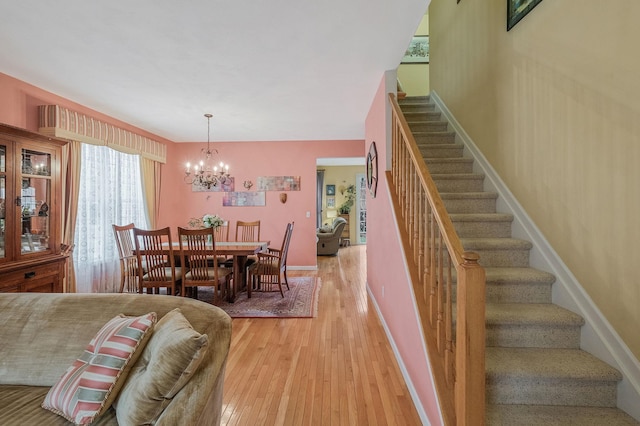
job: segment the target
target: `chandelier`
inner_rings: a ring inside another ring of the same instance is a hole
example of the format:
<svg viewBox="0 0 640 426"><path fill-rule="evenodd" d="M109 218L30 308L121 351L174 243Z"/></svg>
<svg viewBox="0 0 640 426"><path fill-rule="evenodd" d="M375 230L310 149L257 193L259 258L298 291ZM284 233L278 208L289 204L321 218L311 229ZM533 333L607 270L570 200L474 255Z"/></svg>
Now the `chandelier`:
<svg viewBox="0 0 640 426"><path fill-rule="evenodd" d="M189 162L186 165L184 181L188 184L195 184L209 189L230 182L229 165L222 162L212 168L209 163L213 153L218 154L218 151L210 148L210 120L213 114L203 114L207 119L208 126L207 141L207 148L201 150L201 154L205 156L205 158L192 166Z"/></svg>

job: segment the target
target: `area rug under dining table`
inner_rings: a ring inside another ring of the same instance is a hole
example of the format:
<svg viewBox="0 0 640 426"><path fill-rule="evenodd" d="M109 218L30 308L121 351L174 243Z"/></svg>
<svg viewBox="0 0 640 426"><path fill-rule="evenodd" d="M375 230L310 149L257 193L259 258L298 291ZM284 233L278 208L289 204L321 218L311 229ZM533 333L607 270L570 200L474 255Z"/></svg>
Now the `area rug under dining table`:
<svg viewBox="0 0 640 426"><path fill-rule="evenodd" d="M283 299L279 291L263 292L254 291L251 298L247 297L247 291L240 292L235 302L231 303L226 300L218 300L215 304L221 308L233 318L309 318L317 316L318 302L318 296L321 285L320 279L316 277L289 277L290 290L285 289ZM198 299L211 304L213 297L212 288L198 287Z"/></svg>

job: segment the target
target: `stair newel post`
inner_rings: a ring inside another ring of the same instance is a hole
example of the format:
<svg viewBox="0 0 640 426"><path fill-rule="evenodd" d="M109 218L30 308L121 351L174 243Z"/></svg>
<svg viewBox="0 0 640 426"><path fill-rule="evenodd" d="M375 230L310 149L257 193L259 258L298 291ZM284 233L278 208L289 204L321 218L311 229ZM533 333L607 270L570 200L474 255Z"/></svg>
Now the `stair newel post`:
<svg viewBox="0 0 640 426"><path fill-rule="evenodd" d="M476 252L465 252L461 255L464 261L458 270L457 292L456 357L456 383L455 392L457 425L484 425L485 413L485 270L478 264L479 256Z"/></svg>

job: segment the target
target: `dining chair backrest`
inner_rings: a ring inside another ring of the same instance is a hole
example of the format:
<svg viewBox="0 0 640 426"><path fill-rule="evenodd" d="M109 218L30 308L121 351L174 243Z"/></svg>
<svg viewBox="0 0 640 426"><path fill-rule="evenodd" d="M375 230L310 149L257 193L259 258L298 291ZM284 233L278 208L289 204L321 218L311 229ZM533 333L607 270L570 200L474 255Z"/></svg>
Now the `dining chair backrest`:
<svg viewBox="0 0 640 426"><path fill-rule="evenodd" d="M132 223L125 225L119 225L113 224L112 226L113 230L119 257L121 259L128 258L126 257L134 256L134 244L132 231L135 226L134 223Z"/></svg>
<svg viewBox="0 0 640 426"><path fill-rule="evenodd" d="M252 290L270 291L273 286L277 285L282 297L284 297L284 293L282 285L284 280L285 285L289 290L288 278L286 272L286 260L294 225L293 221L287 225L280 249L268 248L266 252L258 253L258 262L249 268L250 278L250 282L247 287L248 291L248 296L250 299Z"/></svg>
<svg viewBox="0 0 640 426"><path fill-rule="evenodd" d="M119 257L121 277L120 292L138 292L138 281L137 258L134 252L133 230L135 226L133 222L126 225L120 225L112 224L115 239Z"/></svg>
<svg viewBox="0 0 640 426"><path fill-rule="evenodd" d="M284 239L282 248L281 261L281 269L286 269L286 265L288 254L291 239L294 227L294 222L290 222L287 226Z"/></svg>
<svg viewBox="0 0 640 426"><path fill-rule="evenodd" d="M180 251L181 264L183 268L183 274L181 295L185 297L187 288L202 286L210 286L214 287L214 302L218 292L221 297L224 293L231 277L231 270L227 269L221 271L218 264L215 245L216 240L214 228L194 229L189 229L178 227L178 236ZM223 281L225 284L224 288L222 285Z"/></svg>
<svg viewBox="0 0 640 426"><path fill-rule="evenodd" d="M174 252L171 239L170 228L165 228L150 230L145 230L138 228L133 229L135 248L138 261L138 271L140 279L140 292L145 288L153 288L166 287L171 295L175 294L175 289L181 278L181 270L175 266Z"/></svg>
<svg viewBox="0 0 640 426"><path fill-rule="evenodd" d="M236 236L235 234L236 241L260 241L260 220L255 221L237 221L236 226Z"/></svg>
<svg viewBox="0 0 640 426"><path fill-rule="evenodd" d="M229 241L229 222L224 220L223 224L215 228L215 241Z"/></svg>
<svg viewBox="0 0 640 426"><path fill-rule="evenodd" d="M178 234L181 264L190 270L195 279L208 279L208 272L209 261L215 259L215 232L213 228L189 229L178 227ZM211 240L210 244L207 242Z"/></svg>

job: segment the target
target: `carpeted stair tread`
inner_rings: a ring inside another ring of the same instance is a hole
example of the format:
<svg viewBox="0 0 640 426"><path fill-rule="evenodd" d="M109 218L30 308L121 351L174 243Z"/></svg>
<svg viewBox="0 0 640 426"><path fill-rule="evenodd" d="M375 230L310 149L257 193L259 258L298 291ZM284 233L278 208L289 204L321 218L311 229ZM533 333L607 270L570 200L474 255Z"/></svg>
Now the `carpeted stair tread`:
<svg viewBox="0 0 640 426"><path fill-rule="evenodd" d="M486 267L485 270L486 283L502 284L505 283L535 283L550 284L554 283L556 279L554 275L547 272L532 268Z"/></svg>
<svg viewBox="0 0 640 426"><path fill-rule="evenodd" d="M427 111L423 112L409 112L403 113L407 122L420 121L420 120L433 121L440 121L442 114L438 111Z"/></svg>
<svg viewBox="0 0 640 426"><path fill-rule="evenodd" d="M442 174L432 174L431 176L434 181L443 180L441 181L448 180L484 180L485 175L481 173L446 173Z"/></svg>
<svg viewBox="0 0 640 426"><path fill-rule="evenodd" d="M411 97L407 97L397 101L402 110L406 107L417 105L425 105L436 106L430 102L430 96L413 96Z"/></svg>
<svg viewBox="0 0 640 426"><path fill-rule="evenodd" d="M437 132L446 131L448 128L448 123L445 121L437 121L433 120L429 121L425 120L415 121L407 123L412 132Z"/></svg>
<svg viewBox="0 0 640 426"><path fill-rule="evenodd" d="M403 103L401 106L403 113L410 112L422 112L435 111L435 105L427 103Z"/></svg>
<svg viewBox="0 0 640 426"><path fill-rule="evenodd" d="M599 407L533 405L488 404L486 415L486 424L493 426L531 426L535 425L556 426L578 425L583 426L623 426L640 425L637 421L623 411L616 408Z"/></svg>
<svg viewBox="0 0 640 426"><path fill-rule="evenodd" d="M414 138L418 139L419 138L423 138L423 137L427 139L430 137L455 136L457 132L453 131L423 131L421 132L412 132L414 136Z"/></svg>
<svg viewBox="0 0 640 426"><path fill-rule="evenodd" d="M450 213L496 213L496 206L497 194L494 192L462 192L440 192L441 198L445 204L446 209Z"/></svg>
<svg viewBox="0 0 640 426"><path fill-rule="evenodd" d="M566 326L582 326L585 320L579 315L553 304L500 303L487 303L486 308L486 321L487 325L520 325L524 324L531 325Z"/></svg>
<svg viewBox="0 0 640 426"><path fill-rule="evenodd" d="M469 173L473 172L473 161L474 160L462 157L450 158L443 157L439 158L430 158L425 161L427 168L431 174L463 173Z"/></svg>
<svg viewBox="0 0 640 426"><path fill-rule="evenodd" d="M524 240L512 238L461 238L461 241L465 250L486 250L490 249L507 250L514 250L531 249L533 246L531 242Z"/></svg>
<svg viewBox="0 0 640 426"><path fill-rule="evenodd" d="M487 379L504 377L536 380L543 379L559 379L595 382L595 381L620 381L623 377L617 370L590 354L579 349L526 348L486 347L486 369Z"/></svg>
<svg viewBox="0 0 640 426"><path fill-rule="evenodd" d="M514 218L512 214L502 213L451 213L449 216L453 222L474 222L478 221L489 222L511 222Z"/></svg>
<svg viewBox="0 0 640 426"><path fill-rule="evenodd" d="M459 157L449 158L431 157L433 158L426 158L424 162L428 165L431 163L469 163L473 164L474 160L470 158Z"/></svg>
<svg viewBox="0 0 640 426"><path fill-rule="evenodd" d="M453 143L422 143L422 144L418 142L417 145L425 160L433 158L442 158L435 156L429 156L430 152L436 150L457 150L464 149L464 145L461 143L451 142ZM453 156L451 158L459 158Z"/></svg>

